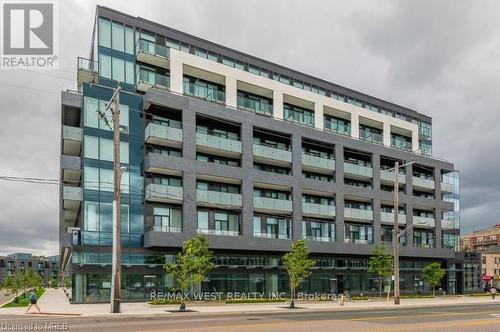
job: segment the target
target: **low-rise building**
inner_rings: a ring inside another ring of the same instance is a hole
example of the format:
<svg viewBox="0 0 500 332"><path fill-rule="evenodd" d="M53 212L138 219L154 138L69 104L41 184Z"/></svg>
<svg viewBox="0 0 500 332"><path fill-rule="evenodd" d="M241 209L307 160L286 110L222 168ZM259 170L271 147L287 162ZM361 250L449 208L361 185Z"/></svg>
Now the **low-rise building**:
<svg viewBox="0 0 500 332"><path fill-rule="evenodd" d="M482 251L499 246L500 246L500 223L487 229L476 231L472 233L461 236L460 240L460 244L461 248L465 251L475 252Z"/></svg>
<svg viewBox="0 0 500 332"><path fill-rule="evenodd" d="M495 247L497 248L492 248L481 252L482 260L482 275L481 279L483 280L485 285L488 285L496 288L500 288L500 247Z"/></svg>
<svg viewBox="0 0 500 332"><path fill-rule="evenodd" d="M30 253L14 253L6 256L0 256L0 283L2 283L7 277L15 275L16 272L31 269L41 276L45 285L49 285L51 280L58 278L59 257L58 255L45 257L46 256L35 256Z"/></svg>

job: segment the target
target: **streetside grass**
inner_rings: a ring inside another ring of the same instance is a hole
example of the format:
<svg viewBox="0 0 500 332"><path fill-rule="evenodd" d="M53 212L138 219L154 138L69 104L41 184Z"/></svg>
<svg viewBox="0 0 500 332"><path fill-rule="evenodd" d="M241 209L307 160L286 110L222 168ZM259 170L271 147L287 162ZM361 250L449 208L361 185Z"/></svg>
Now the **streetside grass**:
<svg viewBox="0 0 500 332"><path fill-rule="evenodd" d="M405 295L400 295L400 298L403 299L413 299L430 298L437 298L437 296L429 295L425 295L411 294L407 294ZM392 296L391 297L392 299Z"/></svg>
<svg viewBox="0 0 500 332"><path fill-rule="evenodd" d="M279 303L288 301L288 299L272 298L260 298L256 299L235 299L225 300L224 304L240 304L259 303Z"/></svg>
<svg viewBox="0 0 500 332"><path fill-rule="evenodd" d="M22 295L18 296L18 303L15 303L15 299L9 303L2 306L2 308L6 308L23 307L27 307L30 303L29 296L29 292L27 292L25 297ZM38 300L44 294L45 290L46 289L41 288L36 290L36 295Z"/></svg>
<svg viewBox="0 0 500 332"><path fill-rule="evenodd" d="M476 297L491 296L491 294L489 293L476 293L474 294L465 294L465 296Z"/></svg>

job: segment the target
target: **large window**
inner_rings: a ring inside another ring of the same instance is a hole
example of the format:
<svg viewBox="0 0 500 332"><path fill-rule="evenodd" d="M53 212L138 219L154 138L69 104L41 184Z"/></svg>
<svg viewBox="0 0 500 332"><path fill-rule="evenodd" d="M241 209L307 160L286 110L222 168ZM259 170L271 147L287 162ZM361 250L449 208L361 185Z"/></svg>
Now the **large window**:
<svg viewBox="0 0 500 332"><path fill-rule="evenodd" d="M234 236L238 236L240 233L240 213L238 212L219 210L198 210L198 219L197 232L203 234L217 235Z"/></svg>
<svg viewBox="0 0 500 332"><path fill-rule="evenodd" d="M373 243L373 229L371 225L357 224L345 224L345 241L348 243L352 243L369 244Z"/></svg>
<svg viewBox="0 0 500 332"><path fill-rule="evenodd" d="M98 30L99 36L98 41L99 39L99 46L108 47L106 48L111 48L111 22L100 18L99 21Z"/></svg>
<svg viewBox="0 0 500 332"><path fill-rule="evenodd" d="M314 112L310 110L293 105L284 103L283 105L284 109L284 117L285 121L296 123L309 126L314 126Z"/></svg>
<svg viewBox="0 0 500 332"><path fill-rule="evenodd" d="M257 237L271 238L282 239L291 239L291 224L290 219L264 215L254 215L254 236Z"/></svg>
<svg viewBox="0 0 500 332"><path fill-rule="evenodd" d="M105 108L107 101L88 97L84 97L84 126L89 127L96 128L104 130L112 131L103 119L99 116L98 111L104 113L109 123L112 124L112 120L111 111L109 110L106 111ZM126 132L128 131L129 123L129 106L120 103L120 127Z"/></svg>
<svg viewBox="0 0 500 332"><path fill-rule="evenodd" d="M134 66L133 62L128 61L101 53L99 55L99 76L109 79L115 80L120 82L124 82L128 84L134 84L135 82Z"/></svg>
<svg viewBox="0 0 500 332"><path fill-rule="evenodd" d="M130 27L125 27L121 24L116 22L111 22L108 20L99 17L98 34L99 46L113 49L117 51L124 52L130 54L134 54L134 30Z"/></svg>
<svg viewBox="0 0 500 332"><path fill-rule="evenodd" d="M154 223L153 230L161 232L182 232L182 209L179 207L154 207L153 210L154 219Z"/></svg>
<svg viewBox="0 0 500 332"><path fill-rule="evenodd" d="M114 173L112 169L98 168L86 166L84 168L84 188L91 190L97 190L111 192L114 190ZM129 185L129 172L123 172L121 179L121 191L124 193L129 193L130 186ZM138 191L138 188L133 188L133 191Z"/></svg>
<svg viewBox="0 0 500 332"><path fill-rule="evenodd" d="M421 230L415 229L413 233L414 235L413 240L415 248L416 247L429 248L433 248L434 246L434 234L433 230Z"/></svg>
<svg viewBox="0 0 500 332"><path fill-rule="evenodd" d="M83 230L87 231L102 232L112 232L113 218L113 204L109 203L92 201L84 201L84 213ZM129 232L129 206L125 204L121 204L121 215L122 233Z"/></svg>
<svg viewBox="0 0 500 332"><path fill-rule="evenodd" d="M350 136L351 132L351 126L350 121L325 114L324 115L324 129L332 131L341 134L345 135Z"/></svg>
<svg viewBox="0 0 500 332"><path fill-rule="evenodd" d="M97 159L107 161L113 161L114 153L113 140L109 139L101 138L93 136L85 135L84 138L84 157L91 159ZM120 162L127 164L129 163L129 143L121 141L120 144Z"/></svg>

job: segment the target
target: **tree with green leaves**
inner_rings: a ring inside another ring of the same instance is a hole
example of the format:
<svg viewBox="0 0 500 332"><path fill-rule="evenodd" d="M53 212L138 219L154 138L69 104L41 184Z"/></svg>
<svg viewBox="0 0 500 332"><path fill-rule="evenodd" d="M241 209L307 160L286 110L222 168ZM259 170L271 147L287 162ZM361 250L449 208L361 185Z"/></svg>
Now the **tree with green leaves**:
<svg viewBox="0 0 500 332"><path fill-rule="evenodd" d="M31 269L28 269L28 270L24 272L22 279L23 289L25 290L29 288L30 289L37 289L42 287L43 285L43 278L39 274L35 272Z"/></svg>
<svg viewBox="0 0 500 332"><path fill-rule="evenodd" d="M295 293L297 289L300 285L306 278L310 276L312 267L315 265L315 261L309 258L309 251L305 240L301 239L294 244L292 244L291 251L284 255L283 259L283 263L287 270L289 277L290 282L291 298L290 308L295 308Z"/></svg>
<svg viewBox="0 0 500 332"><path fill-rule="evenodd" d="M24 276L23 272L17 271L13 276L9 276L4 280L3 287L9 290L11 294L15 294L15 297L14 301L16 304L19 300L19 291L23 289L24 287L23 281L24 277Z"/></svg>
<svg viewBox="0 0 500 332"><path fill-rule="evenodd" d="M441 264L438 262L434 262L425 266L422 272L422 276L423 280L427 282L431 285L432 289L432 295L435 296L435 288L440 282L443 278L445 276L446 272L445 270L441 268Z"/></svg>
<svg viewBox="0 0 500 332"><path fill-rule="evenodd" d="M213 254L209 249L208 241L204 235L200 235L189 240L185 241L181 252L177 255L175 263L166 263L165 268L166 272L174 278L181 292L186 292L191 287L193 283L200 283L205 279L207 274L214 267L213 258ZM185 311L186 307L185 302L181 300L180 311Z"/></svg>
<svg viewBox="0 0 500 332"><path fill-rule="evenodd" d="M382 297L382 291L384 280L392 275L393 271L393 259L392 255L388 254L384 245L376 245L373 250L371 256L369 260L368 268L368 272L374 273L378 276L379 286L379 296Z"/></svg>

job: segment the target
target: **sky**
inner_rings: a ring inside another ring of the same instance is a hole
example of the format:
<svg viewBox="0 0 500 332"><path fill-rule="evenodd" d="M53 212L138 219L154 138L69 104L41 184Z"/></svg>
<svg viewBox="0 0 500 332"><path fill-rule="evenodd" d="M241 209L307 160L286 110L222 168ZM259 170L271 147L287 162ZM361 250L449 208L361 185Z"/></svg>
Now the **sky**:
<svg viewBox="0 0 500 332"><path fill-rule="evenodd" d="M26 70L0 70L0 176L25 176L55 179L59 178L60 144L60 90L76 89L76 60L78 56L88 57L95 9L98 4L163 24L232 48L416 110L433 118L433 155L453 162L461 174L461 227L463 233L500 223L500 60L500 38L499 1L420 0L368 1L223 0L139 1L74 1L58 1L60 24L60 69L41 72ZM0 181L0 255L15 252L32 252L36 254L58 254L59 197L57 185L11 183Z"/></svg>

